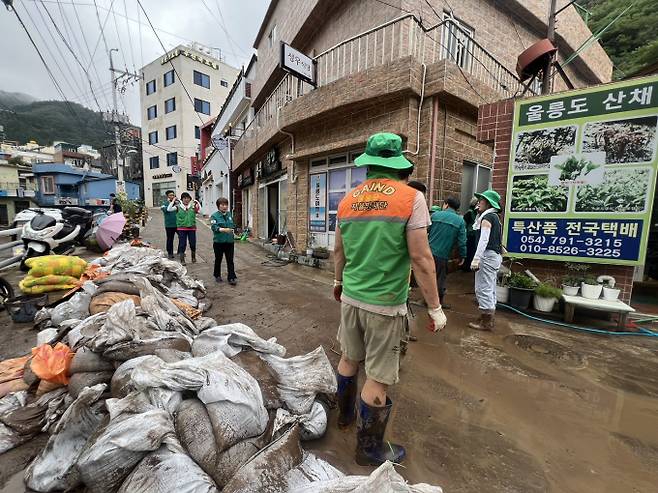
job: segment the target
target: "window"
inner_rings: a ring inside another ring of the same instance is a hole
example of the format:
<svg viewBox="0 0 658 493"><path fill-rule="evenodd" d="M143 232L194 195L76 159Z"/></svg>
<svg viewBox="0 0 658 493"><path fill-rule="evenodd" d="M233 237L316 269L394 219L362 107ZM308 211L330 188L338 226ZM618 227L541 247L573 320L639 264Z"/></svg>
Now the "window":
<svg viewBox="0 0 658 493"><path fill-rule="evenodd" d="M220 80L220 85L223 87L228 87L228 81L227 81L223 79Z"/></svg>
<svg viewBox="0 0 658 493"><path fill-rule="evenodd" d="M45 176L41 178L41 190L43 194L54 194L55 192L54 179L52 176Z"/></svg>
<svg viewBox="0 0 658 493"><path fill-rule="evenodd" d="M159 168L159 156L154 156L149 158L149 163L150 169L155 169Z"/></svg>
<svg viewBox="0 0 658 493"><path fill-rule="evenodd" d="M199 72L195 70L194 72L193 70L193 78L194 84L210 89L210 77L207 75L203 73Z"/></svg>
<svg viewBox="0 0 658 493"><path fill-rule="evenodd" d="M156 131L152 131L154 132L149 132L148 137L149 144L153 145L158 143L158 132Z"/></svg>
<svg viewBox="0 0 658 493"><path fill-rule="evenodd" d="M492 171L491 168L473 162L463 161L461 193L461 201L460 212L464 213L468 209L470 201L474 197L474 193L483 191L490 188Z"/></svg>
<svg viewBox="0 0 658 493"><path fill-rule="evenodd" d="M198 126L194 126L194 131L195 139L200 139L200 127Z"/></svg>
<svg viewBox="0 0 658 493"><path fill-rule="evenodd" d="M163 84L165 88L166 87L174 83L175 81L175 72L172 68L172 70L164 74L163 78L164 78Z"/></svg>
<svg viewBox="0 0 658 493"><path fill-rule="evenodd" d="M175 98L170 98L172 99L165 100L164 106L165 108L165 114L175 111L176 107L175 100Z"/></svg>
<svg viewBox="0 0 658 493"><path fill-rule="evenodd" d="M474 29L469 26L445 11L443 20L447 22L443 25L442 34L442 57L452 61L464 69L470 70L472 63Z"/></svg>
<svg viewBox="0 0 658 493"><path fill-rule="evenodd" d="M166 127L165 131L166 133L166 140L170 140L175 139L177 135L176 126L177 125L173 125L173 126Z"/></svg>
<svg viewBox="0 0 658 493"><path fill-rule="evenodd" d="M276 39L276 25L274 25L268 36L268 43L269 47L273 47L275 43Z"/></svg>
<svg viewBox="0 0 658 493"><path fill-rule="evenodd" d="M155 92L156 90L156 83L155 79L146 84L146 94L149 95Z"/></svg>
<svg viewBox="0 0 658 493"><path fill-rule="evenodd" d="M208 115L212 114L211 113L210 107L210 103L206 101L199 99L195 98L194 101L194 107L196 112L201 113Z"/></svg>
<svg viewBox="0 0 658 493"><path fill-rule="evenodd" d="M167 154L167 166L174 166L178 164L177 152L173 152Z"/></svg>
<svg viewBox="0 0 658 493"><path fill-rule="evenodd" d="M150 120L151 120L157 117L157 105L153 105L153 106L147 108L147 119Z"/></svg>

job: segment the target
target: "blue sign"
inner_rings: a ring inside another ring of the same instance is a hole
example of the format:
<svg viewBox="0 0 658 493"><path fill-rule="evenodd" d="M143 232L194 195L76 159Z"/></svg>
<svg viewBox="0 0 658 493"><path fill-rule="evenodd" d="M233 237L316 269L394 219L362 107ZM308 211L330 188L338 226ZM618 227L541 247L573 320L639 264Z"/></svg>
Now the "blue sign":
<svg viewBox="0 0 658 493"><path fill-rule="evenodd" d="M614 260L620 263L637 261L641 248L643 220L557 219L531 219L511 218L507 221L508 227L507 248L510 254L526 257L554 255L565 257Z"/></svg>

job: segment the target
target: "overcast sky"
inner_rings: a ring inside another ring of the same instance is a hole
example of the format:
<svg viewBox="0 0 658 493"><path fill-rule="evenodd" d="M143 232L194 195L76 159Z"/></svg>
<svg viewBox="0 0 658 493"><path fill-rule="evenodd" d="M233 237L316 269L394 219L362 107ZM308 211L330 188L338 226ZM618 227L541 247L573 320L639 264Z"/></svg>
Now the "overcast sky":
<svg viewBox="0 0 658 493"><path fill-rule="evenodd" d="M90 55L98 45L89 71L95 94L103 110L111 106L111 90L108 58L100 32L94 0L14 0L16 10L27 27L67 98L93 109L98 109L90 91L88 80L55 29L48 15L50 13L62 34L85 67L90 65ZM239 67L246 64L253 52L252 45L270 0L140 0L167 50L190 41L197 41L207 46L220 48L227 63ZM105 23L104 32L109 48L117 48L121 52L113 54L115 66L133 71L161 56L163 50L140 9L137 0L96 0L101 23ZM26 93L38 99L61 99L31 43L14 14L0 7L0 41L5 50L0 74L0 90ZM139 93L136 85L127 87L119 106L120 110L127 109L132 123L140 124Z"/></svg>

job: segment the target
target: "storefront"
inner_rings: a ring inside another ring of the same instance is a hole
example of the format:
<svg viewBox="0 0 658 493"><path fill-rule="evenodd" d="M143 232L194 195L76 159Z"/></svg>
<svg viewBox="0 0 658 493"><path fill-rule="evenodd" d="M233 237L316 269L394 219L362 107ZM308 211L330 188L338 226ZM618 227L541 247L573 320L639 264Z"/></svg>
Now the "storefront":
<svg viewBox="0 0 658 493"><path fill-rule="evenodd" d="M166 199L166 191L171 190L176 191L176 181L172 179L173 177L173 173L165 173L160 175L155 175L151 178L155 181L153 181L152 186L152 195L153 203L154 207L159 207ZM156 181L154 180L167 180L167 181Z"/></svg>
<svg viewBox="0 0 658 493"><path fill-rule="evenodd" d="M312 159L309 164L309 221L308 226L310 247L326 247L333 250L334 243L338 205L348 191L355 187L366 179L366 167L356 168L353 160L360 155L362 151L351 151L345 153Z"/></svg>
<svg viewBox="0 0 658 493"><path fill-rule="evenodd" d="M254 186L254 175L253 168L249 168L237 176L237 187L236 194L239 194L241 200L235 200L236 208L239 204L240 209L236 209L235 214L236 217L240 211L239 224L243 229L249 228L251 230L254 224L253 218Z"/></svg>
<svg viewBox="0 0 658 493"><path fill-rule="evenodd" d="M288 176L280 161L278 148L273 147L257 165L258 189L258 237L270 239L287 232Z"/></svg>

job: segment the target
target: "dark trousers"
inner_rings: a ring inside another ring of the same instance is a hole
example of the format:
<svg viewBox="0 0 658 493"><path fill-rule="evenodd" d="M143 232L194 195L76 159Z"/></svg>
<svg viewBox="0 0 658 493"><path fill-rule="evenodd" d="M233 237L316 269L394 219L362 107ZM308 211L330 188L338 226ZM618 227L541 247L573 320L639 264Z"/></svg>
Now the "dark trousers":
<svg viewBox="0 0 658 493"><path fill-rule="evenodd" d="M467 256L464 260L464 264L462 266L462 270L466 272L470 272L470 266L474 256L477 247L476 234L467 235Z"/></svg>
<svg viewBox="0 0 658 493"><path fill-rule="evenodd" d="M436 271L438 292L441 304L443 304L443 301L446 290L446 282L448 271L448 259L434 257Z"/></svg>
<svg viewBox="0 0 658 493"><path fill-rule="evenodd" d="M177 230L179 238L178 253L180 255L184 255L186 250L187 242L189 241L190 248L192 252L196 252L196 230L183 230L179 229Z"/></svg>
<svg viewBox="0 0 658 493"><path fill-rule="evenodd" d="M167 227L165 228L166 232L166 248L167 252L170 256L174 254L174 239L176 235L177 229L176 227Z"/></svg>
<svg viewBox="0 0 658 493"><path fill-rule="evenodd" d="M225 243L213 242L213 248L215 256L214 269L214 277L221 277L221 270L222 258L225 254L228 271L228 280L231 281L237 278L236 277L234 267L234 243Z"/></svg>

